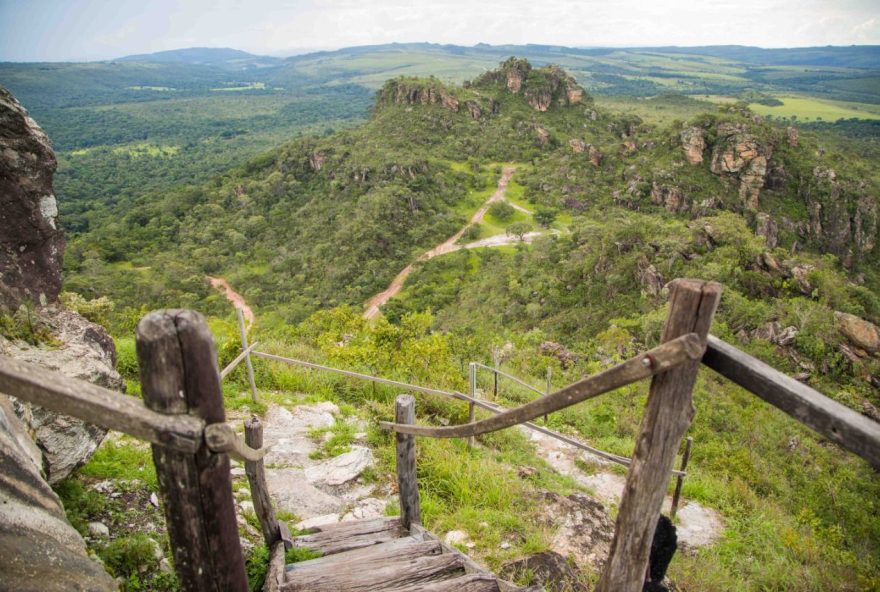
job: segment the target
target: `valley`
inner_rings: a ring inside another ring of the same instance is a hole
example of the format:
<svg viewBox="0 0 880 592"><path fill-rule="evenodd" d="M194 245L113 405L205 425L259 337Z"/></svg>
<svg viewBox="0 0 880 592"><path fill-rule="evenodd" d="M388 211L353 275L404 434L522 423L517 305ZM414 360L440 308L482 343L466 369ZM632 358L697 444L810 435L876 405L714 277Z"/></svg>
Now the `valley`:
<svg viewBox="0 0 880 592"><path fill-rule="evenodd" d="M243 307L252 340L270 353L451 391L468 392L468 362L495 365L543 389L570 384L657 345L668 310L668 282L677 277L703 278L725 286L712 333L870 418L880 419L880 133L880 78L875 47L762 50L741 47L585 49L544 46L451 46L394 43L277 59L231 53L162 54L94 64L0 64L0 85L12 89L54 141L59 163L55 192L67 241L62 302L109 329L128 394L141 393L133 330L144 313L157 308L193 308L207 315L222 369L241 351L234 306ZM687 434L696 440L683 495L712 537L677 554L668 575L678 591L872 590L880 583L880 481L874 468L705 368L694 387L695 419ZM464 532L460 545L495 571L522 558L559 548L560 516L579 511L602 525L615 516L621 471L511 430L481 436L473 450L458 440L419 440L424 523L437 533ZM250 399L247 375L239 367L222 383L226 407L237 420L253 414L285 420L323 411L320 425L293 422L313 469L353 450L369 449L374 461L354 486L356 503L334 491L333 512L393 512L394 437L374 426L392 416L396 390L255 358L260 403ZM106 483L142 501L157 489L146 446L114 436L58 491L81 533L100 518L122 542L126 523L144 522L138 511L94 498ZM649 388L645 381L550 415L545 425L616 455L632 455ZM113 555L111 541L90 540L91 548L130 582L124 589L173 589L157 562L140 574ZM420 421L437 426L467 422L466 406L425 395L418 403ZM607 534L600 527L580 551L577 584L591 590L599 574L592 546ZM245 538L260 547L242 480L235 490ZM496 403L514 408L535 396L512 382L499 388ZM23 313L3 309L3 334L27 335ZM311 518L284 506L291 525ZM487 375L476 386L487 398L494 386ZM574 508L572 498L601 500ZM369 489L383 499L364 505Z"/></svg>

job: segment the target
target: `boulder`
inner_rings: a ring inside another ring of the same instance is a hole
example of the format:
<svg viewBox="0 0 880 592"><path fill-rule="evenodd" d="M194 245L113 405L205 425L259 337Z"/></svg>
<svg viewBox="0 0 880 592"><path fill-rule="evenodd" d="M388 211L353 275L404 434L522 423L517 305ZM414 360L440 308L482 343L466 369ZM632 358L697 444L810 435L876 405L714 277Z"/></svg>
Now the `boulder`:
<svg viewBox="0 0 880 592"><path fill-rule="evenodd" d="M64 510L59 499L42 477L40 471L40 454L30 439L26 429L12 410L12 403L6 396L0 394L0 474L4 475L0 482L0 548L0 589L21 592L58 592L74 590L101 592L118 589L116 582L99 564L89 559L84 541L77 531L66 521Z"/></svg>
<svg viewBox="0 0 880 592"><path fill-rule="evenodd" d="M569 139L569 145L574 153L583 153L586 149L587 144L583 140L577 139Z"/></svg>
<svg viewBox="0 0 880 592"><path fill-rule="evenodd" d="M793 126L789 126L787 129L787 140L789 145L796 148L799 144L799 133L797 128Z"/></svg>
<svg viewBox="0 0 880 592"><path fill-rule="evenodd" d="M15 308L20 302L49 303L56 301L61 288L62 255L65 244L63 233L57 222L58 211L53 188L53 178L57 163L48 138L43 131L9 92L0 87L0 229L0 303Z"/></svg>
<svg viewBox="0 0 880 592"><path fill-rule="evenodd" d="M588 147L588 158L592 165L598 167L601 163L602 158L602 154L599 149L594 146L591 143Z"/></svg>
<svg viewBox="0 0 880 592"><path fill-rule="evenodd" d="M835 311L834 316L837 328L852 344L870 353L875 353L880 352L880 327L868 321L851 314Z"/></svg>
<svg viewBox="0 0 880 592"><path fill-rule="evenodd" d="M115 350L112 341L103 328L72 312L55 305L40 311L40 317L51 330L60 345L53 348L38 348L0 338L0 353L27 362L114 390L124 391L124 382L115 369ZM15 401L16 412L26 423L43 453L45 468L49 482L54 484L68 476L72 470L87 460L104 438L106 430L74 418L22 402Z"/></svg>
<svg viewBox="0 0 880 592"><path fill-rule="evenodd" d="M507 563L501 569L499 573L502 577L512 580L520 581L527 577L529 585L535 585L550 592L585 592L589 590L584 583L580 571L569 563L564 556L552 551L545 551L528 557Z"/></svg>

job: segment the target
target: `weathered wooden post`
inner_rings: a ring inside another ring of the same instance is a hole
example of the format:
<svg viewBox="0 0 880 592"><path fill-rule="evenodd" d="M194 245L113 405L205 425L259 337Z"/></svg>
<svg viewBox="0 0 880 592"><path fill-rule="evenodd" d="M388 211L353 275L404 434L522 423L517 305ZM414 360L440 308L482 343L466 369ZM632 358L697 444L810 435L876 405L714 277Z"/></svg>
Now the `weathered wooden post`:
<svg viewBox="0 0 880 592"><path fill-rule="evenodd" d="M476 363L472 362L469 365L469 394L472 399L475 399L477 395L477 367ZM469 404L469 423L473 423L475 420L475 404L472 400ZM468 446L469 448L473 446L476 439L472 436L468 438Z"/></svg>
<svg viewBox="0 0 880 592"><path fill-rule="evenodd" d="M179 452L157 445L152 446L154 462L164 503L167 526L176 568L182 589L188 591L246 591L248 586L236 520L231 484L229 457L224 453L213 453L203 444L194 454ZM225 416L215 345L204 318L197 312L185 310L165 310L150 313L141 320L137 328L137 347L143 396L146 405L155 411L171 415L195 414L209 424L224 422Z"/></svg>
<svg viewBox="0 0 880 592"><path fill-rule="evenodd" d="M548 365L546 375L546 387L545 396L552 394L552 367ZM549 417L545 413L544 419L544 423L546 426L549 421Z"/></svg>
<svg viewBox="0 0 880 592"><path fill-rule="evenodd" d="M670 517L674 518L677 512L685 475L681 474L677 476L676 484L671 504ZM680 466L680 470L683 474L686 471L693 441L693 437L688 437L685 446Z"/></svg>
<svg viewBox="0 0 880 592"><path fill-rule="evenodd" d="M500 366L499 357L499 353L497 349L493 349L494 384L493 393L493 400L497 401L498 396L499 382L499 364Z"/></svg>
<svg viewBox="0 0 880 592"><path fill-rule="evenodd" d="M419 491L417 478L416 461L415 436L397 433L396 456L401 516L401 525L408 530L412 524L421 524ZM396 400L395 417L396 423L407 424L415 424L415 398L410 395L399 395Z"/></svg>
<svg viewBox="0 0 880 592"><path fill-rule="evenodd" d="M258 401L257 389L256 387L253 367L250 354L247 350L249 347L247 338L245 321L242 309L236 306L235 308L237 316L243 351L248 353L245 354L245 360L248 378L252 395L252 399L254 402Z"/></svg>
<svg viewBox="0 0 880 592"><path fill-rule="evenodd" d="M263 536L267 547L271 549L273 544L281 539L280 528L270 498L265 476L263 460L255 461L245 461L245 471L249 482L254 509L260 523ZM256 451L263 447L263 427L260 421L255 415L245 422L245 443Z"/></svg>
<svg viewBox="0 0 880 592"><path fill-rule="evenodd" d="M648 401L620 505L610 553L596 592L637 592L642 591L651 544L675 458L681 439L693 419L692 392L700 362L695 359L653 377ZM670 310L662 338L663 343L692 331L705 340L720 298L721 286L713 282L680 279L670 283Z"/></svg>

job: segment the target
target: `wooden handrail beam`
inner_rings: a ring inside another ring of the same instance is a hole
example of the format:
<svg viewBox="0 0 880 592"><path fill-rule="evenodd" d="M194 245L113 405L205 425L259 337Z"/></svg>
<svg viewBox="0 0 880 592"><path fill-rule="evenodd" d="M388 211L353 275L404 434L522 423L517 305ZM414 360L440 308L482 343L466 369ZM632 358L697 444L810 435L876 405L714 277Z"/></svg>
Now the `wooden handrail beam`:
<svg viewBox="0 0 880 592"><path fill-rule="evenodd" d="M549 413L554 412L634 382L666 371L689 361L698 361L703 355L706 346L696 334L686 334L595 375L586 378L545 397L480 421L457 426L437 427L409 425L387 422L379 422L380 427L400 433L439 438L469 437L496 431L529 421ZM456 398L469 398L456 393Z"/></svg>
<svg viewBox="0 0 880 592"><path fill-rule="evenodd" d="M221 379L223 379L236 368L239 363L243 360L255 349L260 342L255 342L251 344L245 349L229 364L220 372Z"/></svg>
<svg viewBox="0 0 880 592"><path fill-rule="evenodd" d="M205 421L190 415L165 415L149 409L142 401L79 379L72 378L55 371L0 355L0 392L53 411L72 416L92 424L125 433L148 442L183 452L194 453L202 446Z"/></svg>
<svg viewBox="0 0 880 592"><path fill-rule="evenodd" d="M876 468L880 470L880 424L835 401L806 385L797 381L733 346L710 334L707 341L707 350L702 360L704 364L792 417L823 436L865 459Z"/></svg>

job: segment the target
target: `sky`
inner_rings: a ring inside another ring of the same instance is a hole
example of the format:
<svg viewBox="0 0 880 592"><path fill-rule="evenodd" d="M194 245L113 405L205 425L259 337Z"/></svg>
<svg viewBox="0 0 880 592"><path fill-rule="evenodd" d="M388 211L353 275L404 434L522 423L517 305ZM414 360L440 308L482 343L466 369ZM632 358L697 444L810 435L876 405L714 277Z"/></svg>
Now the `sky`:
<svg viewBox="0 0 880 592"><path fill-rule="evenodd" d="M126 55L190 47L230 47L260 54L286 56L310 50L395 42L430 42L466 45L539 43L570 46L749 45L764 47L793 47L825 45L880 44L880 0L330 0L0 0L0 61L79 61L112 59Z"/></svg>

